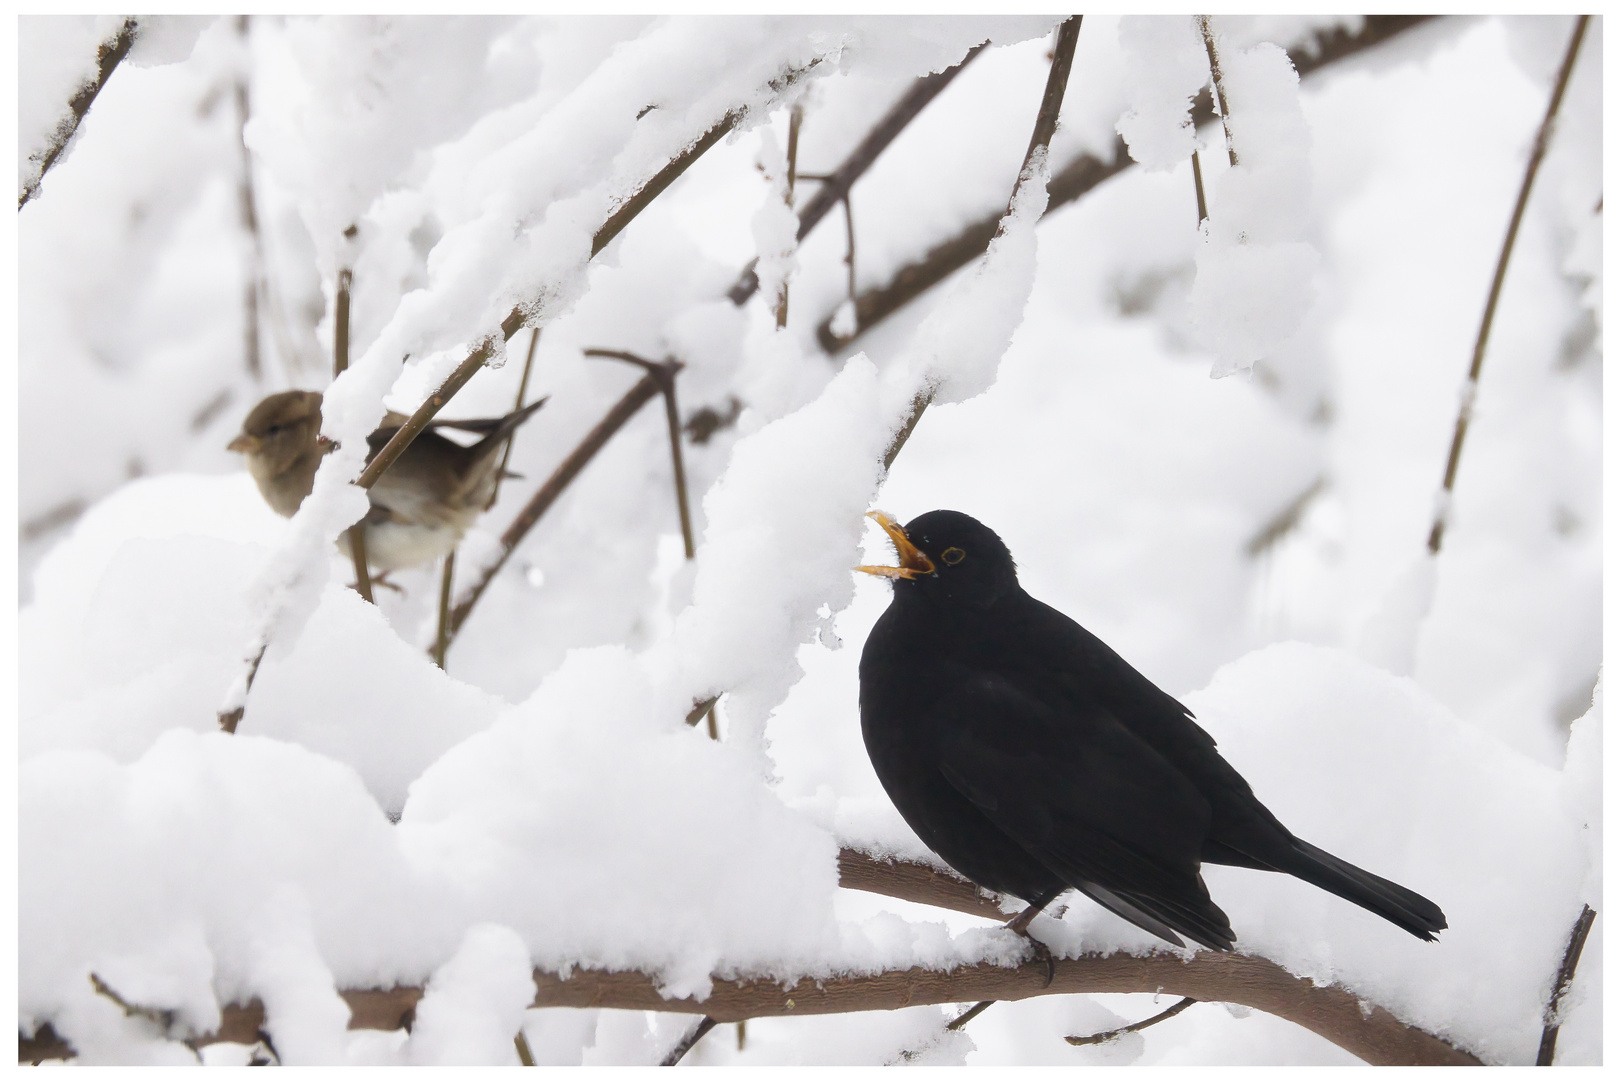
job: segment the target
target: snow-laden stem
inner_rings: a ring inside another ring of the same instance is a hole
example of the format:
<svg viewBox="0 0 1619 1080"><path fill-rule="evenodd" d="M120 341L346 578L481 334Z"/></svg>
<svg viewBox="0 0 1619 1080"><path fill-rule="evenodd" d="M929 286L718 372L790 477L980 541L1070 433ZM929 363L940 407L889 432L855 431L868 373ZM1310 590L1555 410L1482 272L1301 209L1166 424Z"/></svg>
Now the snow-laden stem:
<svg viewBox="0 0 1619 1080"><path fill-rule="evenodd" d="M820 187L799 212L797 239L801 243L833 207L840 203L851 186L906 127L987 45L981 44L968 51L960 62L950 68L918 78L907 92L898 100L833 172L824 176ZM759 286L755 258L744 269L727 295L739 307L747 302Z"/></svg>
<svg viewBox="0 0 1619 1080"><path fill-rule="evenodd" d="M433 653L433 661L442 671L445 667L445 658L449 642L449 624L455 556L453 548L444 558L441 575L437 628Z"/></svg>
<svg viewBox="0 0 1619 1080"><path fill-rule="evenodd" d="M735 126L742 115L733 109L689 147L673 158L633 195L615 210L594 235L591 255L599 254L627 225L692 164ZM355 483L369 490L444 406L470 379L495 351L491 341L479 345L411 416L370 463ZM503 340L509 341L524 324L524 313L517 307L501 322Z"/></svg>
<svg viewBox="0 0 1619 1080"><path fill-rule="evenodd" d="M1219 62L1218 52L1210 25L1208 15L1197 15L1196 20L1203 39L1209 60L1212 83L1214 87L1227 148L1229 164L1234 167L1238 164L1238 157L1229 124L1229 110L1222 73Z"/></svg>
<svg viewBox="0 0 1619 1080"><path fill-rule="evenodd" d="M1008 216L1027 177L1031 176L1037 162L1044 160L1055 132L1079 34L1083 16L1076 15L1068 18L1059 27L1046 83L1029 145L1009 202ZM919 392L913 399L909 412L883 457L885 474L934 396L934 388L930 386ZM853 234L851 221L850 243L851 283L852 287ZM857 322L856 334L863 323ZM857 319L860 306L856 303Z"/></svg>
<svg viewBox="0 0 1619 1080"><path fill-rule="evenodd" d="M847 337L833 333L831 314L817 326L817 342L825 352L834 353L982 254L995 235L1001 215L999 210L973 221L951 237L933 246L920 260L902 266L886 283L868 288L855 299L855 331ZM1289 49L1289 58L1301 78L1338 61L1370 49L1411 28L1436 17L1423 15L1365 16L1361 30L1353 35L1338 28L1314 38L1309 45ZM1105 160L1085 152L1055 171L1048 186L1048 213L1083 196L1134 164L1123 138L1116 140L1111 154ZM1202 114L1194 110L1194 122L1201 123Z"/></svg>
<svg viewBox="0 0 1619 1080"><path fill-rule="evenodd" d="M790 110L788 140L786 156L787 169L784 199L789 210L793 207L797 173L797 158L799 138L803 115L802 104L794 104ZM781 284L781 289L775 311L777 329L786 328L788 316L788 282L784 279ZM688 558L692 558L692 551L688 548Z"/></svg>
<svg viewBox="0 0 1619 1080"><path fill-rule="evenodd" d="M1446 524L1444 508L1448 506L1475 397L1485 351L1507 268L1533 183L1548 145L1559 108L1568 84L1589 19L1588 13L1578 17L1544 117L1535 138L1495 270L1475 344L1444 473L1441 498L1427 542L1428 553L1438 556Z"/></svg>
<svg viewBox="0 0 1619 1080"><path fill-rule="evenodd" d="M1572 929L1548 1004L1541 1042L1537 1054L1536 1066L1551 1066L1554 1062L1557 1038L1562 1021L1559 1015L1559 1008L1572 980L1597 913L1588 904L1584 906Z"/></svg>
<svg viewBox="0 0 1619 1080"><path fill-rule="evenodd" d="M701 1015L722 1023L748 1019L897 1009L922 1005L1009 1000L1073 993L1165 993L1252 1008L1298 1023L1372 1065L1478 1065L1478 1058L1336 985L1321 986L1259 956L1198 951L1189 956L1165 949L1139 957L1121 952L1056 960L1054 973L1040 957L1010 968L987 959L946 969L915 967L794 981L713 978L713 991L702 1000L663 997L653 975L637 971L574 970L567 976L536 969L534 1007L611 1008ZM923 903L931 903L928 882L934 882L939 905L962 910L962 881L951 874L920 863L879 861L861 852L843 851L839 862L864 866L863 889ZM397 986L390 989L347 989L341 993L351 1010L350 1029L395 1030L404 1025L424 993L421 987ZM253 1043L265 1021L261 1002L225 1006L219 1030L190 1043L195 1046L224 1041ZM71 1056L74 1052L46 1025L30 1039L19 1039L19 1061ZM996 907L983 915L996 920L1004 914Z"/></svg>
<svg viewBox="0 0 1619 1080"><path fill-rule="evenodd" d="M97 75L82 84L68 103L68 109L58 122L47 145L30 156L30 160L37 161L37 168L30 173L19 194L19 212L28 201L36 196L44 176L57 162L96 98L120 62L128 55L140 31L138 17L130 16L125 19L118 30L97 48Z"/></svg>

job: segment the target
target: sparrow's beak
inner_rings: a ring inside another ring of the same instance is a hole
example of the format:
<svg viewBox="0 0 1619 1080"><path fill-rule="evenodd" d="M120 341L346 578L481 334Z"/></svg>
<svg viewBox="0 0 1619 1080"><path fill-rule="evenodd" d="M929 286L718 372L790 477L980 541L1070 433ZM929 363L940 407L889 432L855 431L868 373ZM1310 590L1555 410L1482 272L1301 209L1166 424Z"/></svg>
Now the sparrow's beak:
<svg viewBox="0 0 1619 1080"><path fill-rule="evenodd" d="M922 575L935 573L935 566L929 557L911 543L903 528L894 520L881 511L871 511L867 516L872 518L884 529L895 545L900 563L898 567L862 565L854 568L859 571L888 578L910 580Z"/></svg>
<svg viewBox="0 0 1619 1080"><path fill-rule="evenodd" d="M237 436L226 448L233 452L251 453L255 452L260 448L261 440L245 432Z"/></svg>

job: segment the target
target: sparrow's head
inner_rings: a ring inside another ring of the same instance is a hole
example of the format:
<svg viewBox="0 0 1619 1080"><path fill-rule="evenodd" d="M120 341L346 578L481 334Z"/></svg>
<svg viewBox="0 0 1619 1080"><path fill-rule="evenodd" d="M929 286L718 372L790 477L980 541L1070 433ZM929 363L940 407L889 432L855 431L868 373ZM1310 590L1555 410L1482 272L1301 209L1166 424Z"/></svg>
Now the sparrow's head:
<svg viewBox="0 0 1619 1080"><path fill-rule="evenodd" d="M228 449L246 454L250 470L266 499L279 514L290 516L312 488L313 475L324 449L320 435L322 394L312 391L290 390L268 396L252 409L244 421L242 432L228 445Z"/></svg>
<svg viewBox="0 0 1619 1080"><path fill-rule="evenodd" d="M1007 547L993 531L969 515L949 510L935 510L917 517L902 527L879 511L872 515L894 541L901 565L897 567L861 567L857 569L894 579L896 600L903 596L986 607L1018 587L1015 563Z"/></svg>

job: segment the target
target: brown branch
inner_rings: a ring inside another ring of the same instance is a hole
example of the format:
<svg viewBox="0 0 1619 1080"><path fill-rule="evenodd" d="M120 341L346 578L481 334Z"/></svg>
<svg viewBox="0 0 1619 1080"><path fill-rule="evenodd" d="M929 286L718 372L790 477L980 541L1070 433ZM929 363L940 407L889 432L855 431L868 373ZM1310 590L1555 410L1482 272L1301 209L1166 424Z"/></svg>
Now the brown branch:
<svg viewBox="0 0 1619 1080"><path fill-rule="evenodd" d="M217 718L222 729L227 733L234 734L245 712L245 702L268 647L268 640L260 644L255 654L249 662L246 674L246 684L243 694L243 703L230 710L218 714Z"/></svg>
<svg viewBox="0 0 1619 1080"><path fill-rule="evenodd" d="M665 401L671 446L672 469L686 558L690 560L695 558L695 544L689 508L687 488L680 437L681 432L676 395L676 378L683 365L671 359L661 362L651 361L626 351L595 348L588 348L582 351L586 357L615 359L635 365L660 378L659 388Z"/></svg>
<svg viewBox="0 0 1619 1080"><path fill-rule="evenodd" d="M126 18L113 36L102 43L97 50L97 72L95 77L82 83L68 103L68 112L60 118L44 150L29 155L29 161L38 161L38 167L25 182L19 196L19 212L30 199L36 197L44 176L57 162L93 103L121 61L127 56L140 33L140 26L135 15Z"/></svg>
<svg viewBox="0 0 1619 1080"><path fill-rule="evenodd" d="M521 1065L527 1067L535 1067L536 1063L524 1032L520 1028L514 1039L514 1045Z"/></svg>
<svg viewBox="0 0 1619 1080"><path fill-rule="evenodd" d="M793 205L797 174L797 159L799 138L803 115L802 104L795 104L790 111L786 159L787 173L784 200L789 212ZM787 326L789 303L789 284L784 278L781 284L775 312L777 329L781 329Z"/></svg>
<svg viewBox="0 0 1619 1080"><path fill-rule="evenodd" d="M887 283L867 289L855 301L856 329L849 337L841 338L831 332L832 315L822 320L817 329L817 341L826 353L838 352L859 336L982 254L996 233L1001 215L999 210L966 225L958 234L930 248L922 258L899 269ZM1352 35L1339 29L1289 51L1289 56L1301 77L1379 44L1435 16L1395 16L1365 16L1361 32ZM1083 153L1055 172L1048 187L1047 215L1084 195L1134 164L1122 139L1116 139L1109 161ZM1202 122L1203 116L1194 112L1194 122Z"/></svg>
<svg viewBox="0 0 1619 1080"><path fill-rule="evenodd" d="M713 992L703 1000L663 998L652 975L634 971L607 972L577 969L568 977L536 969L534 1007L613 1008L704 1015L722 1023L761 1017L827 1014L1080 993L1167 993L1252 1007L1304 1026L1371 1064L1480 1064L1477 1058L1337 986L1318 986L1259 956L1198 951L1189 960L1171 951L1137 957L1122 953L1058 960L1052 972L1041 958L1009 968L986 960L946 970L918 967L784 984L774 980L713 979ZM932 894L924 882L934 880L944 907L961 901L960 879L921 864L879 861L857 852L843 852L868 871L862 888L925 903ZM383 990L344 990L341 995L351 1008L350 1029L394 1030L407 1024L424 992L416 986ZM225 1006L220 1030L193 1043L254 1041L264 1020L261 1003ZM20 1061L60 1055L61 1041L46 1024L30 1039L19 1039ZM893 891L877 888L884 872L892 873Z"/></svg>
<svg viewBox="0 0 1619 1080"><path fill-rule="evenodd" d="M1056 128L1083 16L1075 15L1064 21L1058 31L1045 86L1030 142L1011 196L1013 202L1037 155L1045 154ZM934 396L934 389L930 386L919 391L912 401L910 411L884 455L885 474ZM1003 218L998 217L980 251L986 250L1003 225ZM854 302L857 321L855 335L865 324L860 318L860 300ZM819 328L830 336L829 320ZM852 285L852 225L851 221L851 289ZM823 347L828 337L821 337Z"/></svg>
<svg viewBox="0 0 1619 1080"><path fill-rule="evenodd" d="M484 571L468 595L450 613L449 636L452 641L479 598L509 558L514 548L567 487L608 441L642 406L660 392L660 376L650 371L616 404L535 493L502 535L500 556L495 563Z"/></svg>
<svg viewBox="0 0 1619 1080"><path fill-rule="evenodd" d="M1238 157L1229 124L1229 108L1225 90L1223 75L1219 62L1218 53L1207 15L1200 15L1195 17L1204 43L1209 61L1211 77L1218 103L1219 115L1224 133L1229 163L1234 168L1238 163Z"/></svg>
<svg viewBox="0 0 1619 1080"><path fill-rule="evenodd" d="M718 1024L712 1017L704 1016L695 1024L669 1052L660 1063L661 1066L670 1067L677 1065L690 1049Z"/></svg>
<svg viewBox="0 0 1619 1080"><path fill-rule="evenodd" d="M233 93L238 121L237 140L241 153L241 172L238 185L239 208L243 229L248 239L247 280L244 292L244 332L245 364L249 375L256 383L262 379L262 363L260 341L260 295L266 288L262 238L259 227L253 179L252 155L245 141L245 128L250 118L250 86L245 61L233 82ZM249 55L250 15L242 14L236 18L236 31L242 42L244 57Z"/></svg>
<svg viewBox="0 0 1619 1080"><path fill-rule="evenodd" d="M437 627L433 657L434 662L441 670L445 670L445 659L449 642L449 616L451 603L455 550L452 549L445 557L442 568Z"/></svg>
<svg viewBox="0 0 1619 1080"><path fill-rule="evenodd" d="M1198 152L1194 149L1191 159L1191 163L1197 207L1199 228L1208 220L1208 212Z"/></svg>
<svg viewBox="0 0 1619 1080"><path fill-rule="evenodd" d="M1495 270L1476 341L1448 456L1442 486L1442 495L1427 542L1429 553L1435 556L1439 553L1446 524L1449 498L1453 490L1461 450L1471 415L1486 347L1509 261L1535 178L1551 138L1557 113L1569 81L1590 16L1583 14L1578 17L1544 117L1536 135Z"/></svg>
<svg viewBox="0 0 1619 1080"><path fill-rule="evenodd" d="M1168 1008L1144 1020L1108 1031L1086 1036L1064 1036L1065 1041L1073 1046L1099 1045L1116 1039L1124 1035L1145 1029L1179 1014L1197 1002L1196 998L1187 997Z"/></svg>
<svg viewBox="0 0 1619 1080"><path fill-rule="evenodd" d="M1571 932L1546 1011L1542 1037L1535 1065L1550 1066L1554 1063L1556 1044L1562 1020L1557 1013L1571 983L1596 914L1589 905L1585 905Z"/></svg>
<svg viewBox="0 0 1619 1080"><path fill-rule="evenodd" d="M831 209L843 200L844 195L904 129L986 46L981 44L969 51L961 61L946 70L918 78L834 172L824 177L822 186L800 211L797 238L801 243ZM744 304L759 287L755 258L743 271L727 295L738 306Z"/></svg>

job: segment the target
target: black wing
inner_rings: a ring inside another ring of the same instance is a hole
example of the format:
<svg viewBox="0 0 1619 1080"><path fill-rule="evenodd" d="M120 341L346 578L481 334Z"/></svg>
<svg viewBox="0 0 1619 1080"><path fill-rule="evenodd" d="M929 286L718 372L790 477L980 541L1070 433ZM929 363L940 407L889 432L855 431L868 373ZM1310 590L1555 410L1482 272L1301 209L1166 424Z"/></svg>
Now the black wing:
<svg viewBox="0 0 1619 1080"><path fill-rule="evenodd" d="M1209 803L1175 767L1104 708L1056 708L995 673L979 673L954 690L937 708L938 766L945 779L972 802L1002 832L1067 882L1136 924L1180 945L1175 930L1211 948L1229 949L1235 939L1225 915L1211 901L1197 870L1210 819Z"/></svg>

